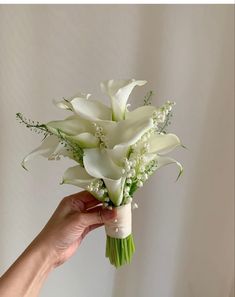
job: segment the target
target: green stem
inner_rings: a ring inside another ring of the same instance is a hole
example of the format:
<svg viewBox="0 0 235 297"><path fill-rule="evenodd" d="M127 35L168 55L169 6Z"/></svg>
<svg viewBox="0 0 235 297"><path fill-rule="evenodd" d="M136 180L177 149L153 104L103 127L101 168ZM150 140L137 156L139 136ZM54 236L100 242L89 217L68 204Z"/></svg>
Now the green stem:
<svg viewBox="0 0 235 297"><path fill-rule="evenodd" d="M134 239L132 234L131 234L125 238L121 239L122 238L113 238L107 235L106 240L106 257L109 258L111 264L113 265L117 268L122 266L125 264L130 264L133 255L135 251Z"/></svg>

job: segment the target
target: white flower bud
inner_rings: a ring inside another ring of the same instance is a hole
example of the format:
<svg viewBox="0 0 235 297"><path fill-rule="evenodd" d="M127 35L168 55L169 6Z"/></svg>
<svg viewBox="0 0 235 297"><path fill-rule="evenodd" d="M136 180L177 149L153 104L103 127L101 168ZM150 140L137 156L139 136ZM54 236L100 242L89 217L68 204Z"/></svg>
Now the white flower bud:
<svg viewBox="0 0 235 297"><path fill-rule="evenodd" d="M104 190L102 189L101 188L98 192L98 196L100 196L100 197L104 195Z"/></svg>
<svg viewBox="0 0 235 297"><path fill-rule="evenodd" d="M130 189L131 188L127 186L126 188L125 186L125 192L129 193Z"/></svg>
<svg viewBox="0 0 235 297"><path fill-rule="evenodd" d="M137 184L138 187L142 187L143 186L143 182L142 181L138 181Z"/></svg>
<svg viewBox="0 0 235 297"><path fill-rule="evenodd" d="M133 199L131 198L133 197L129 197L126 201L126 204L131 203Z"/></svg>
<svg viewBox="0 0 235 297"><path fill-rule="evenodd" d="M144 172L145 168L142 164L139 169L141 171L139 172Z"/></svg>
<svg viewBox="0 0 235 297"><path fill-rule="evenodd" d="M131 169L130 174L131 172L131 176L135 176L136 172L134 169Z"/></svg>
<svg viewBox="0 0 235 297"><path fill-rule="evenodd" d="M132 165L135 166L136 166L136 160L132 160Z"/></svg>
<svg viewBox="0 0 235 297"><path fill-rule="evenodd" d="M128 164L126 167L126 171L130 171L131 168Z"/></svg>
<svg viewBox="0 0 235 297"><path fill-rule="evenodd" d="M142 139L143 141L147 141L147 138L145 134Z"/></svg>
<svg viewBox="0 0 235 297"><path fill-rule="evenodd" d="M145 143L144 146L145 150L148 151L149 149L149 145L150 147L149 143Z"/></svg>

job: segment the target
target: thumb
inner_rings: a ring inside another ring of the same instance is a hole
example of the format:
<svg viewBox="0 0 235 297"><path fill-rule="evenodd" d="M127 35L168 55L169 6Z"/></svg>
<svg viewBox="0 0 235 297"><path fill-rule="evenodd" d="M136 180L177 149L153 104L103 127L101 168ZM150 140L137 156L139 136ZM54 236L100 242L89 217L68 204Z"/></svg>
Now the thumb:
<svg viewBox="0 0 235 297"><path fill-rule="evenodd" d="M100 208L100 209L93 212L81 213L79 219L82 224L86 227L90 226L91 225L104 223L109 220L114 219L116 216L116 210L114 209L110 210L108 209L104 209Z"/></svg>

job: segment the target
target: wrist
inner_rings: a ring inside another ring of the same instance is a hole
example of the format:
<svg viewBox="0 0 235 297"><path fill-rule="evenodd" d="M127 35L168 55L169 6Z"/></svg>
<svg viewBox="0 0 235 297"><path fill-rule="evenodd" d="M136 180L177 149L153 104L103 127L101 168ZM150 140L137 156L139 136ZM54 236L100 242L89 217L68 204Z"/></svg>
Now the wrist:
<svg viewBox="0 0 235 297"><path fill-rule="evenodd" d="M41 242L39 238L35 238L34 240L29 246L26 250L26 252L32 253L37 260L40 261L40 262L44 268L46 274L47 273L48 274L50 272L56 267L57 260L57 256L55 252L53 252L53 248L52 250L48 244L42 241Z"/></svg>

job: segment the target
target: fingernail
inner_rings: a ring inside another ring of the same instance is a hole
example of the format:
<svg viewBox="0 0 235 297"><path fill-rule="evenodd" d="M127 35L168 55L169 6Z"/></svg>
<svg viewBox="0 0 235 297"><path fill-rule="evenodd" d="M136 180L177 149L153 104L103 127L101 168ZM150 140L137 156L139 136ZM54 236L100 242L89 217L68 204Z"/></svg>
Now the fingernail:
<svg viewBox="0 0 235 297"><path fill-rule="evenodd" d="M102 209L102 214L105 220L106 219L108 220L114 218L115 216L115 212L113 210L105 209L103 211Z"/></svg>

